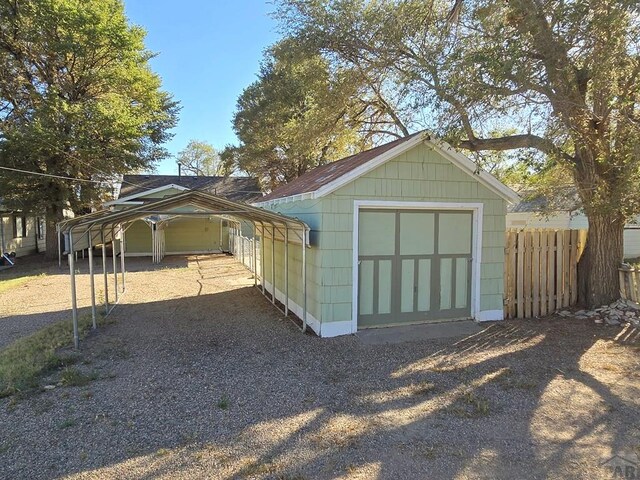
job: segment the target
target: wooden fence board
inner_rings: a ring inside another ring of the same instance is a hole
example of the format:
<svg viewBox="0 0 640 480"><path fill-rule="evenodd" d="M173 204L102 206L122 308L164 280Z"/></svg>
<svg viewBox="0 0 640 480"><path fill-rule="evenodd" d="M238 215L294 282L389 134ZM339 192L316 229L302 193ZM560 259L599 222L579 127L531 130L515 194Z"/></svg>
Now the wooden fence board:
<svg viewBox="0 0 640 480"><path fill-rule="evenodd" d="M540 232L540 257L539 261L540 275L540 316L546 316L548 311L547 289L548 275L547 251L548 245L548 233L544 230Z"/></svg>
<svg viewBox="0 0 640 480"><path fill-rule="evenodd" d="M571 230L563 230L563 245L564 249L563 258L563 302L562 306L566 307L570 305L570 258L571 247L570 243L571 239Z"/></svg>
<svg viewBox="0 0 640 480"><path fill-rule="evenodd" d="M524 256L524 268L523 272L524 280L524 298L525 302L524 309L525 318L531 317L532 313L532 239L532 231L524 231L524 248L523 252Z"/></svg>
<svg viewBox="0 0 640 480"><path fill-rule="evenodd" d="M523 274L524 270L524 245L525 233L521 231L516 234L517 244L517 274L516 278L517 286L516 294L517 302L517 317L524 317L524 278Z"/></svg>
<svg viewBox="0 0 640 480"><path fill-rule="evenodd" d="M575 304L577 300L578 273L577 264L586 244L586 231L541 229L533 230L512 230L507 231L505 239L505 266L504 270L505 314L508 318L519 318L548 315L555 311ZM625 278L627 295L640 299L640 271L636 276ZM621 272L621 291L623 285Z"/></svg>
<svg viewBox="0 0 640 480"><path fill-rule="evenodd" d="M537 229L531 232L532 237L532 266L531 270L532 280L532 315L537 318L540 314L540 241L540 233Z"/></svg>

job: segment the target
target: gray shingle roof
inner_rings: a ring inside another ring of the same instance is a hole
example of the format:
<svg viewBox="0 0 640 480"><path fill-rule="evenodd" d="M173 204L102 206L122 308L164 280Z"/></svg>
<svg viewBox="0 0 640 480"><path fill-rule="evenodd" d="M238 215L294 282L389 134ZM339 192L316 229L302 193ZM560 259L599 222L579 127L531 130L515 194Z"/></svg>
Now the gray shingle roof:
<svg viewBox="0 0 640 480"><path fill-rule="evenodd" d="M119 197L119 199L171 184L178 185L189 189L202 191L235 201L248 202L262 197L257 179L250 177L196 176L158 175L124 175Z"/></svg>

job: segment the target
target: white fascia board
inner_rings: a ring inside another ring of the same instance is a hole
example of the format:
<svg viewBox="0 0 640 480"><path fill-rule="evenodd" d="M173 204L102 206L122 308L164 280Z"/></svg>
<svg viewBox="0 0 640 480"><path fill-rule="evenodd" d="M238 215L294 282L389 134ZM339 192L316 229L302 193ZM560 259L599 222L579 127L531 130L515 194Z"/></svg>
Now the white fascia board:
<svg viewBox="0 0 640 480"><path fill-rule="evenodd" d="M428 140L427 143L464 172L476 179L481 183L507 201L513 203L519 202L521 199L517 193L489 173L483 170L474 162L444 141Z"/></svg>
<svg viewBox="0 0 640 480"><path fill-rule="evenodd" d="M407 141L381 154L362 165L350 171L333 181L321 187L315 191L315 198L323 197L331 193L355 180L403 153L409 150L429 138L428 134L422 133Z"/></svg>
<svg viewBox="0 0 640 480"><path fill-rule="evenodd" d="M489 173L483 170L474 162L445 142L433 140L427 133L423 133L373 158L368 162L350 171L333 181L321 187L315 191L284 197L263 202L257 202L252 205L267 207L278 204L306 199L315 199L323 197L335 191L423 142L428 144L444 157L464 172L484 185L502 198L509 202L515 203L521 200L518 194Z"/></svg>
<svg viewBox="0 0 640 480"><path fill-rule="evenodd" d="M298 194L279 198L260 202L254 202L250 204L253 206L264 208L279 204L309 199L313 199L317 197L316 192L305 192L307 193Z"/></svg>
<svg viewBox="0 0 640 480"><path fill-rule="evenodd" d="M185 191L189 190L189 188L174 184L170 184L148 190L145 190L132 195L108 202L103 205L107 206L125 203L140 197L164 191L170 189L176 189L181 191Z"/></svg>

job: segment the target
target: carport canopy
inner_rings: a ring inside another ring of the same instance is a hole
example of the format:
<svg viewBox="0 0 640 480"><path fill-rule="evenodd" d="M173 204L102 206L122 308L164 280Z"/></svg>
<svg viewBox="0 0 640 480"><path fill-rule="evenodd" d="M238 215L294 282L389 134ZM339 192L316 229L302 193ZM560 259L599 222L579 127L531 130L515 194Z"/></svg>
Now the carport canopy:
<svg viewBox="0 0 640 480"><path fill-rule="evenodd" d="M303 311L302 317L303 329L306 329L306 249L309 245L309 228L303 221L277 213L196 190L190 190L176 195L119 211L103 210L64 220L58 224L58 232L64 235L65 251L69 258L74 345L78 349L79 340L75 277L75 252L87 249L89 257L89 267L93 328L97 328L95 288L93 268L93 246L101 244L105 292L104 297L106 315L110 313L107 285L106 244L113 243L113 271L115 283L115 303L118 303L118 292L116 250L116 240L120 243L122 291L125 292L125 247L124 234L128 225L137 220L145 220L154 226L169 217L214 215L234 221L243 221L253 224L254 240L259 227L262 240L265 234L265 228L271 228L271 237L285 240L285 265L288 265L288 247L290 243L301 245L302 257ZM264 264L260 270L263 294L265 282L263 276ZM256 257L254 252L253 267L257 285ZM285 313L288 314L288 295L285 301ZM275 287L273 287L272 302L275 304ZM62 256L62 245L59 243L59 255ZM288 278L288 268L285 267L285 273ZM265 259L261 254L261 262Z"/></svg>

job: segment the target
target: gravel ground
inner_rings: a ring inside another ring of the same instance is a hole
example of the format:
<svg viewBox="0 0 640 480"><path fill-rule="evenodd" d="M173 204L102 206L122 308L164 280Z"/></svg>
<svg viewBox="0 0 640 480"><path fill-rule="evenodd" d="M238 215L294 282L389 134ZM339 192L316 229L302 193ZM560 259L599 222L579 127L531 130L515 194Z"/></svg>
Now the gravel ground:
<svg viewBox="0 0 640 480"><path fill-rule="evenodd" d="M59 387L19 399L0 399L0 478L272 478L276 479L569 478L611 478L611 473L597 466L614 454L640 448L640 333L636 330L594 326L590 321L549 319L505 322L489 325L481 333L467 338L366 346L353 336L329 339L302 334L255 290L249 273L227 256L169 258L162 268L149 273L147 260L131 261L127 293L110 318L115 321L89 336L82 344L81 361L74 367L97 375L97 379L82 387ZM27 319L66 314L67 278L61 276L51 294L60 301L43 308L40 278L20 290L23 308L18 315L4 315L2 322L21 322Z"/></svg>

